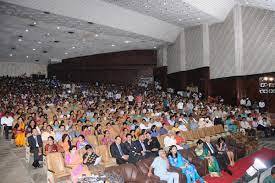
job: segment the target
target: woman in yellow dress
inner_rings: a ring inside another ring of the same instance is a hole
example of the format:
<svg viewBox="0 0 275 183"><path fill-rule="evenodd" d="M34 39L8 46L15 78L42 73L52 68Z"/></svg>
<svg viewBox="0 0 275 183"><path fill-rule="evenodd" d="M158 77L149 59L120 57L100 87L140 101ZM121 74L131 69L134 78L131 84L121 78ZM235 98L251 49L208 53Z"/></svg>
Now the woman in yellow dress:
<svg viewBox="0 0 275 183"><path fill-rule="evenodd" d="M22 146L24 147L26 142L25 135L25 125L24 121L22 117L19 117L17 121L17 124L15 126L16 130L15 137L15 142L16 146L20 147Z"/></svg>

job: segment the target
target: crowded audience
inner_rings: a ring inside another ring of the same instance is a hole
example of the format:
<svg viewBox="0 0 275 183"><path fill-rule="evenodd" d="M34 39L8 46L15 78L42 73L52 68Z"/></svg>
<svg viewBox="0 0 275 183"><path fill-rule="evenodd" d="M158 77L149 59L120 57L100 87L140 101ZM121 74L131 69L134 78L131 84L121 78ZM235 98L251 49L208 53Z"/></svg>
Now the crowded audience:
<svg viewBox="0 0 275 183"><path fill-rule="evenodd" d="M28 78L15 78L1 77L0 82L0 116L5 140L13 139L16 146L21 147L29 146L31 151L34 155L33 167L37 168L42 167L43 156L52 153L61 152L64 156L65 163L73 168L71 175L73 182L77 182L77 178L83 174L88 175L88 171L100 164L101 156L96 150L98 144L107 146L111 156L115 159L117 164L134 163L150 157L155 158L151 166L148 176L152 175L152 168L154 168L154 174L164 180L171 182L179 182L179 174L166 171L172 166L180 168L186 177L188 183L199 181L204 183L204 179L198 174L195 166L179 153L180 150L190 148L186 140L180 135L184 132L192 131L217 125L223 125L225 129L232 134L240 132L248 136L256 137L258 131L262 131L266 137L274 136L274 128L269 117L264 110L248 104L241 100L241 105L237 107L223 104L222 100L216 100L212 98L203 97L201 93L183 91L181 95L162 91L152 84L141 86L137 84L127 85L79 83L74 87L70 87L70 83L61 83L60 81L47 79L39 80ZM208 171L211 176L222 176L221 169L231 173L227 166L234 166L234 154L227 146L224 139L220 138L216 144L212 144L210 137L197 141L195 153L199 158L208 160ZM164 134L163 148L159 139ZM95 142L91 137L96 137L99 141Z"/></svg>

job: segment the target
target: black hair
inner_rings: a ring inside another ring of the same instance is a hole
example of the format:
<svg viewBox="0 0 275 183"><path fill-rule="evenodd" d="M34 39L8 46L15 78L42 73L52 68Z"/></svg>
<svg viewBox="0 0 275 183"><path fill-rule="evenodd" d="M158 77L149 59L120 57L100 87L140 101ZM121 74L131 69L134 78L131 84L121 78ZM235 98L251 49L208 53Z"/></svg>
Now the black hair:
<svg viewBox="0 0 275 183"><path fill-rule="evenodd" d="M92 149L92 146L88 144L85 146L85 150Z"/></svg>
<svg viewBox="0 0 275 183"><path fill-rule="evenodd" d="M177 146L176 145L172 145L172 147L171 145L168 152L168 156L177 157L175 158L177 158L178 153L177 155L177 152L175 156L172 154L172 150L175 146L177 149Z"/></svg>
<svg viewBox="0 0 275 183"><path fill-rule="evenodd" d="M82 137L85 141L85 139L84 135L81 134L77 137Z"/></svg>
<svg viewBox="0 0 275 183"><path fill-rule="evenodd" d="M271 175L274 175L275 173L275 166L273 167L272 167L271 171Z"/></svg>
<svg viewBox="0 0 275 183"><path fill-rule="evenodd" d="M199 139L196 144L198 145L203 143L204 142L200 139Z"/></svg>
<svg viewBox="0 0 275 183"><path fill-rule="evenodd" d="M49 136L48 139L50 138L51 139L54 141L54 137L53 136Z"/></svg>

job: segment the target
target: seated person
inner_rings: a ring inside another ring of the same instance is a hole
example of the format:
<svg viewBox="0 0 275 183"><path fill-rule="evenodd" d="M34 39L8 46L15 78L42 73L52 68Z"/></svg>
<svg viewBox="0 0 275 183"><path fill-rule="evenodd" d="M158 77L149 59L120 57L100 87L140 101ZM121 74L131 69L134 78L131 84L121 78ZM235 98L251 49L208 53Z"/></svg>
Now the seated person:
<svg viewBox="0 0 275 183"><path fill-rule="evenodd" d="M115 138L115 142L111 144L110 149L111 154L113 158L117 158L116 159L117 164L123 164L128 162L129 156L130 155L126 155L124 151L123 153L123 150L121 142L121 138L120 136L116 136Z"/></svg>
<svg viewBox="0 0 275 183"><path fill-rule="evenodd" d="M227 144L226 146L225 139L221 137L218 140L218 144L216 144L217 149L219 153L226 153L227 156L230 162L230 165L233 166L234 166L235 162L234 161L234 153L228 149Z"/></svg>
<svg viewBox="0 0 275 183"><path fill-rule="evenodd" d="M159 131L158 133L156 125L152 125L151 130L151 135L152 137L156 137L159 136Z"/></svg>
<svg viewBox="0 0 275 183"><path fill-rule="evenodd" d="M219 167L218 163L215 157L211 156L209 152L206 148L203 147L203 142L200 138L197 142L197 147L195 149L195 153L199 158L203 160L206 159L208 160L208 170L211 177L220 177L221 175L221 171Z"/></svg>
<svg viewBox="0 0 275 183"><path fill-rule="evenodd" d="M144 140L146 149L147 149L151 152L153 156L157 156L158 154L158 152L160 148L160 144L157 138L158 137L153 137L151 136L151 132L146 132L145 135L146 139Z"/></svg>
<svg viewBox="0 0 275 183"><path fill-rule="evenodd" d="M254 130L246 119L246 117L243 117L241 122L240 123L241 128L245 130L245 131L248 135L249 136L256 136L256 133L255 128Z"/></svg>
<svg viewBox="0 0 275 183"><path fill-rule="evenodd" d="M98 160L96 159L100 157L94 152L94 150L91 145L90 146L89 144L85 146L86 153L83 156L83 164L89 166L87 167L96 166L98 164L99 164L100 161ZM97 160L97 162L95 161Z"/></svg>
<svg viewBox="0 0 275 183"><path fill-rule="evenodd" d="M180 146L185 145L185 139L180 135L180 131L176 131L175 135L176 143L176 144Z"/></svg>
<svg viewBox="0 0 275 183"><path fill-rule="evenodd" d="M47 143L45 147L45 153L47 156L49 152L50 153L58 152L58 146L54 143L54 139L51 135L50 137L49 135Z"/></svg>
<svg viewBox="0 0 275 183"><path fill-rule="evenodd" d="M111 133L107 130L104 131L104 136L101 141L101 144L104 145L111 145L114 141L110 134Z"/></svg>
<svg viewBox="0 0 275 183"><path fill-rule="evenodd" d="M187 181L187 183L196 183L198 180L200 183L204 183L204 179L201 177L199 175L194 165L190 164L188 160L184 159L181 154L177 151L177 147L174 145L172 145L169 150L168 157L169 162L171 166L182 169L182 173L185 174Z"/></svg>
<svg viewBox="0 0 275 183"><path fill-rule="evenodd" d="M228 116L225 122L225 123L228 127L228 131L232 133L236 133L238 128L237 125L235 125L232 121L231 116Z"/></svg>
<svg viewBox="0 0 275 183"><path fill-rule="evenodd" d="M159 150L158 155L159 153L159 156L155 158L149 169L148 176L148 177L152 176L152 169L154 169L154 174L160 178L160 180L167 181L167 183L179 183L179 174L176 172L168 172L169 166L170 168L169 162L166 156L166 154L164 150Z"/></svg>
<svg viewBox="0 0 275 183"><path fill-rule="evenodd" d="M175 122L173 127L172 130L173 132L180 131L179 127L179 123L177 122Z"/></svg>
<svg viewBox="0 0 275 183"><path fill-rule="evenodd" d="M160 127L159 134L160 135L164 135L168 133L168 131L165 127L165 123L162 123L162 127Z"/></svg>
<svg viewBox="0 0 275 183"><path fill-rule="evenodd" d="M176 140L174 136L174 132L170 130L169 130L167 135L164 139L164 147L167 149L169 149L170 146L175 145L176 145L178 149L183 149L181 146L177 145Z"/></svg>
<svg viewBox="0 0 275 183"><path fill-rule="evenodd" d="M151 153L149 149L146 149L145 142L145 138L144 134L142 134L140 135L138 140L134 142L133 146L134 150L137 154L141 156L140 158L143 159L147 158L152 155L151 154Z"/></svg>
<svg viewBox="0 0 275 183"><path fill-rule="evenodd" d="M70 136L67 134L63 134L61 142L59 142L59 145L61 149L61 152L68 152L72 145L71 141L70 140Z"/></svg>
<svg viewBox="0 0 275 183"><path fill-rule="evenodd" d="M271 175L267 176L264 180L263 183L274 183L275 181L275 166L273 167L272 167L271 171Z"/></svg>
<svg viewBox="0 0 275 183"><path fill-rule="evenodd" d="M78 140L76 144L77 150L79 150L83 148L88 144L89 144L85 139L84 135L79 135L78 138Z"/></svg>
<svg viewBox="0 0 275 183"><path fill-rule="evenodd" d="M82 175L86 175L89 176L90 174L90 173L87 167L82 164L82 159L79 152L76 147L77 146L72 146L69 152L65 152L65 162L66 166L68 166L72 168L71 172L71 176L73 183L77 183L78 178L82 176Z"/></svg>

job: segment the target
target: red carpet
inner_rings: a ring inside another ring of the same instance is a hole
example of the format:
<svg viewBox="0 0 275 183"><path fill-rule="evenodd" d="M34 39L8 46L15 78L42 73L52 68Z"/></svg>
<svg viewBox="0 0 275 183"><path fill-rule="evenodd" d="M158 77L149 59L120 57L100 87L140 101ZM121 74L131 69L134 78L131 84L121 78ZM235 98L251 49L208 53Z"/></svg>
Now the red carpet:
<svg viewBox="0 0 275 183"><path fill-rule="evenodd" d="M220 177L214 177L206 176L205 179L208 183L232 183L233 181L238 179L243 176L245 172L253 163L255 158L257 158L261 160L266 161L270 160L275 157L275 150L268 149L266 148L261 148L263 149L259 150L247 157L243 158L239 160L235 163L234 167L230 167L228 168L232 171L233 175L231 176L225 172L222 172L222 176Z"/></svg>

